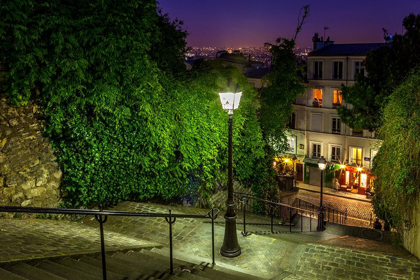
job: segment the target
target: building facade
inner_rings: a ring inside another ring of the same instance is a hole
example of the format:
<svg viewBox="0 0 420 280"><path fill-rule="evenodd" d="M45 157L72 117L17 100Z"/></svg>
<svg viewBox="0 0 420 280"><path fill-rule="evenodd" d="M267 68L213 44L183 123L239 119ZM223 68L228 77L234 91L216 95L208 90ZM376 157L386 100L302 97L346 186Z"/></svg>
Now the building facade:
<svg viewBox="0 0 420 280"><path fill-rule="evenodd" d="M384 44L336 44L330 41L323 42L318 40L314 45L314 51L308 55L307 66L308 87L305 94L297 99L294 105L295 112L291 117L289 127L288 140L290 148L288 156L297 155L297 160L294 167L297 173L297 180L311 185L320 185L321 172L318 168L317 161L322 155L329 162L328 167L325 172L324 181L326 186L339 189L365 194L367 188L374 186L370 170L372 166L372 160L378 151L380 143L373 133L366 130L357 130L351 128L341 121L336 108L342 106L352 107L342 99L341 85L350 86L354 84L356 75L367 75L363 63L367 53L371 50L386 45Z"/></svg>

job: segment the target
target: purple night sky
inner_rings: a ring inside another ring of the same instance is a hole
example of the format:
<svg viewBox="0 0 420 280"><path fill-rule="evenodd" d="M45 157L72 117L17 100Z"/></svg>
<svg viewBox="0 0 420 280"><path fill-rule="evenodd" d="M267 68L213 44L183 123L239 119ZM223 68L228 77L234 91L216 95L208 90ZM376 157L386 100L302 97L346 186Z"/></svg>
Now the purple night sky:
<svg viewBox="0 0 420 280"><path fill-rule="evenodd" d="M382 28L388 29L389 34L402 33L402 19L410 13L420 14L420 0L351 0L347 1L337 0L202 0L157 0L164 13L168 13L171 19L177 18L184 21L184 27L189 33L187 40L188 46L227 47L262 47L265 42L274 43L277 37L291 38L294 34L297 24L297 18L301 7L310 3L310 15L297 38L297 46L302 47L312 46L311 37L318 31L320 38L324 33L324 27L329 27L325 34L337 43L371 43L384 42Z"/></svg>

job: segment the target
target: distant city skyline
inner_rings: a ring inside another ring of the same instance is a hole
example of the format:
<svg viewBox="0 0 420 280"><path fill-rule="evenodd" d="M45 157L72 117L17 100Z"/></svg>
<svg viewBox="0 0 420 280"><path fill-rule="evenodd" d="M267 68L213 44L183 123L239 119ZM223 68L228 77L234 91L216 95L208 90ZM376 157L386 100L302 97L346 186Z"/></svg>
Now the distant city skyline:
<svg viewBox="0 0 420 280"><path fill-rule="evenodd" d="M359 0L345 1L327 0L291 1L269 0L199 0L158 0L158 6L173 19L177 18L185 22L183 27L189 34L187 41L188 46L205 47L259 47L267 43L274 43L278 37L292 38L296 29L299 12L302 6L310 3L310 13L296 41L296 46L301 48L312 47L312 37L317 31L320 37L324 37L324 27L328 27L325 31L325 37L328 37L337 44L350 43L377 43L384 42L382 28L388 29L389 34L403 33L402 23L404 17L411 13L420 14L420 0Z"/></svg>

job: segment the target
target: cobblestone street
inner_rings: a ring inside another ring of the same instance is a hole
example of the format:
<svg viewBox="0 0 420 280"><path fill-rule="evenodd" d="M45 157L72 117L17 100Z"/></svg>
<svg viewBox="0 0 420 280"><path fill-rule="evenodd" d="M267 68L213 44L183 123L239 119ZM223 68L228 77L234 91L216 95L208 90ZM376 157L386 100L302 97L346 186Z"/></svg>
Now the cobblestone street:
<svg viewBox="0 0 420 280"><path fill-rule="evenodd" d="M373 208L370 200L361 195L340 191L338 192L334 190L326 188L324 191L323 202L324 206L333 208L340 211L345 212L347 211L347 218L346 224L354 226L367 227L372 227L371 221L374 221ZM319 187L302 184L297 184L300 188L297 197L312 204L319 205L320 201Z"/></svg>

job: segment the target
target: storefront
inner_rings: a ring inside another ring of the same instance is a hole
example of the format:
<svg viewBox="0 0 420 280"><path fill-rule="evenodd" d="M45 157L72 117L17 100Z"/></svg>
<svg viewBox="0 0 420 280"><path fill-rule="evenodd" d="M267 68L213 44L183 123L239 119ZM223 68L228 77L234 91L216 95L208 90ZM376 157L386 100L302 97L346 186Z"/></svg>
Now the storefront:
<svg viewBox="0 0 420 280"><path fill-rule="evenodd" d="M340 183L340 190L347 191L364 195L366 194L366 189L370 187L373 192L374 186L374 178L371 174L370 170L365 168L349 166L345 166L336 170L336 174L335 178L337 178Z"/></svg>

